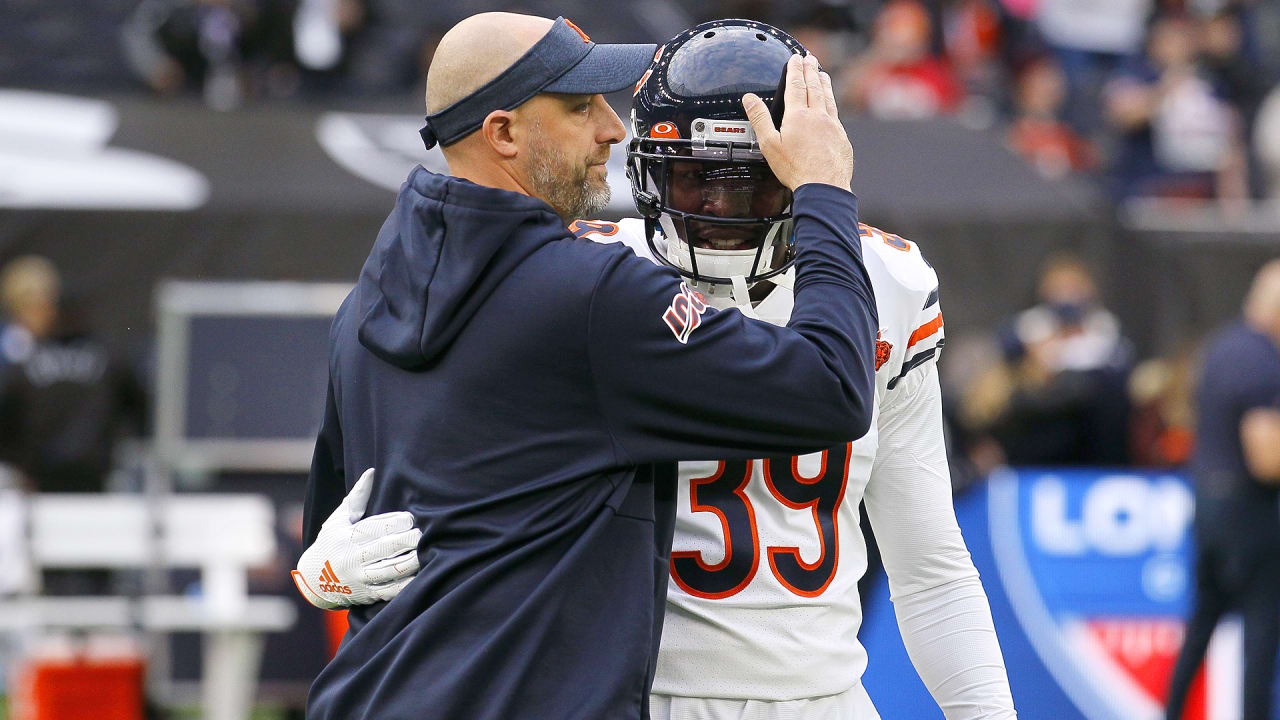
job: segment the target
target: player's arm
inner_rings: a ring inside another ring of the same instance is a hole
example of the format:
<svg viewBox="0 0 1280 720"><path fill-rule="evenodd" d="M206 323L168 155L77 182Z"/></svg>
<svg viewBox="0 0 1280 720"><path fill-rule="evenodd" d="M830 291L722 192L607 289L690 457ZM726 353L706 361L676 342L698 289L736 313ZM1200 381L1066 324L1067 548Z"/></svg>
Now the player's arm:
<svg viewBox="0 0 1280 720"><path fill-rule="evenodd" d="M1248 351L1233 354L1232 360L1235 370L1229 390L1242 413L1238 429L1243 459L1249 472L1256 480L1269 486L1280 485L1280 378L1273 372L1271 349L1264 352L1262 346L1250 345Z"/></svg>
<svg viewBox="0 0 1280 720"><path fill-rule="evenodd" d="M1260 481L1269 485L1280 485L1280 410L1270 407L1259 407L1247 411L1242 418L1240 429L1241 443L1245 461L1250 473Z"/></svg>
<svg viewBox="0 0 1280 720"><path fill-rule="evenodd" d="M942 425L942 408L935 356L908 368L884 402L879 420L879 448L865 495L866 510L881 551L901 635L915 668L948 720L1002 720L1016 718L1004 664L986 596L955 519Z"/></svg>
<svg viewBox="0 0 1280 720"><path fill-rule="evenodd" d="M371 467L361 477L342 501L321 526L315 539L302 555L292 576L299 591L311 604L324 609L335 609L393 599L416 575L420 567L416 548L422 534L415 526L410 512L390 512L363 518L375 480L375 471Z"/></svg>
<svg viewBox="0 0 1280 720"><path fill-rule="evenodd" d="M303 538L306 549L291 574L299 592L312 604L326 610L390 599L411 580L418 570L416 547L421 534L408 512L391 512L362 519L375 481L373 469L368 469L348 493L346 482L342 434L332 376L326 396L325 413L317 439L305 497Z"/></svg>
<svg viewBox="0 0 1280 720"><path fill-rule="evenodd" d="M622 463L673 459L750 458L766 453L802 453L861 437L869 426L874 398L874 342L878 320L874 298L857 237L857 201L848 189L853 167L852 149L838 118L829 80L813 60L789 60L781 131L775 128L767 106L755 95L744 96L744 104L764 156L780 182L793 190L793 214L797 251L794 311L786 329L748 319L735 309L717 313L671 274L621 251L605 265L594 286L587 330L589 361L600 412Z"/></svg>

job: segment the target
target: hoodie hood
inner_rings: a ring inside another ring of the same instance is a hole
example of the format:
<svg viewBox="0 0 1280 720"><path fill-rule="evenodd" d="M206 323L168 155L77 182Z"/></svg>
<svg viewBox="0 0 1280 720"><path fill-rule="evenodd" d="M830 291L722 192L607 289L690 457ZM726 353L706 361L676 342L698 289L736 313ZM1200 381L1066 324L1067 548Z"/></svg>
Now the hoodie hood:
<svg viewBox="0 0 1280 720"><path fill-rule="evenodd" d="M359 338L362 345L381 359L404 369L418 369L435 360L444 352L497 285L528 256L547 243L570 236L563 222L543 200L513 192L482 186L458 178L432 173L418 166L402 187L395 207L381 229L373 249L362 270L355 293L360 321Z"/></svg>

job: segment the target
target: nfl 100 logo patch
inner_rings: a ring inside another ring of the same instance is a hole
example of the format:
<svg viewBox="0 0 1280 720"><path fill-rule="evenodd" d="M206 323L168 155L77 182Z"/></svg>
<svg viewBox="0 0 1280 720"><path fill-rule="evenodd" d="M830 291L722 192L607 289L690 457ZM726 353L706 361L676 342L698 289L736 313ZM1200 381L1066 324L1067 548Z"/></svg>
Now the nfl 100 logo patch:
<svg viewBox="0 0 1280 720"><path fill-rule="evenodd" d="M707 310L707 304L704 296L689 287L686 283L682 283L680 289L663 315L663 321L671 330L678 341L683 344L687 343L689 335L701 324L702 314Z"/></svg>

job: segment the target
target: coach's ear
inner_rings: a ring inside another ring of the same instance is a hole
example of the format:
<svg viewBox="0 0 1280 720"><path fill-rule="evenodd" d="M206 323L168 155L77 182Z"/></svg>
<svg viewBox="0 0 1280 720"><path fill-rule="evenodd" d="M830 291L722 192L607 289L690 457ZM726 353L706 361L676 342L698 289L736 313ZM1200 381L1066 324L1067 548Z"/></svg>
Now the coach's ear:
<svg viewBox="0 0 1280 720"><path fill-rule="evenodd" d="M480 133L488 145L501 157L505 159L513 159L518 156L520 151L519 132L516 127L519 121L517 114L511 111L503 110L495 110L487 115L480 129Z"/></svg>

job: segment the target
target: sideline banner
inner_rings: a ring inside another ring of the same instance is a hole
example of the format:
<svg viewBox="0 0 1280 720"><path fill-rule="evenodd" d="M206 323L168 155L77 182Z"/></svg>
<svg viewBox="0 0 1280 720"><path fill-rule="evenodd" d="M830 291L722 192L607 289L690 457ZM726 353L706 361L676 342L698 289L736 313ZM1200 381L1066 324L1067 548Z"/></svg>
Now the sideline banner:
<svg viewBox="0 0 1280 720"><path fill-rule="evenodd" d="M1190 572L1193 496L1186 478L1178 473L1155 472L1035 469L1002 472L956 501L957 517L990 600L1019 715L1024 720L1155 720L1162 717L1169 677L1182 641L1184 622L1194 586ZM864 683L885 720L898 717L923 718L942 716L910 665L896 627L886 585L882 577L861 635L871 657ZM1188 703L1186 720L1235 720L1240 712L1240 629L1231 619L1219 627Z"/></svg>

